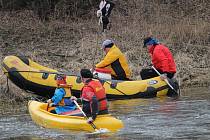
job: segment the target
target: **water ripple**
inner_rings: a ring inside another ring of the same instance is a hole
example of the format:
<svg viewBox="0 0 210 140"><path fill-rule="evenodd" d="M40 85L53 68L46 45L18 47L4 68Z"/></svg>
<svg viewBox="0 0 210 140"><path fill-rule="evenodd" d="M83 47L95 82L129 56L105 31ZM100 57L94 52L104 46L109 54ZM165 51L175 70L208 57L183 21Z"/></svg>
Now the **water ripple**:
<svg viewBox="0 0 210 140"><path fill-rule="evenodd" d="M38 126L33 122L28 114L13 115L5 116L0 116L0 139L16 138L21 139L114 139L118 140L140 139L161 140L168 139L172 140L179 139L200 139L205 140L210 139L210 99L209 92L204 89L200 89L187 92L183 93L182 97L176 100L169 98L140 99L125 100L113 101L109 102L109 106L111 114L116 117L120 119L124 122L125 127L117 133L115 134L91 136L81 132L66 131L54 129L46 129Z"/></svg>

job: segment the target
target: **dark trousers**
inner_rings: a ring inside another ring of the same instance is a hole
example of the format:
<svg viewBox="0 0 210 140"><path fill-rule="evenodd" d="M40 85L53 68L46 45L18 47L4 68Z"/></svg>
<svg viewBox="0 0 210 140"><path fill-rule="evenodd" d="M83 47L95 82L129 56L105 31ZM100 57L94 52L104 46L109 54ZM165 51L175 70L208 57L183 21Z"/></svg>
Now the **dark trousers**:
<svg viewBox="0 0 210 140"><path fill-rule="evenodd" d="M51 110L50 113L57 114L55 110Z"/></svg>
<svg viewBox="0 0 210 140"><path fill-rule="evenodd" d="M142 80L151 78L159 76L156 72L155 70L151 69L143 69L140 71L140 75L142 79ZM167 72L166 74L168 75L166 76L170 79L172 79L175 73L171 73ZM161 70L158 70L160 74L162 74L166 72L162 72Z"/></svg>
<svg viewBox="0 0 210 140"><path fill-rule="evenodd" d="M107 24L108 26L109 22L108 16L104 16L102 17L103 29L104 32L104 29L107 29Z"/></svg>
<svg viewBox="0 0 210 140"><path fill-rule="evenodd" d="M112 80L120 80L127 81L131 81L129 78L122 76L121 77L117 77L113 75L112 76Z"/></svg>

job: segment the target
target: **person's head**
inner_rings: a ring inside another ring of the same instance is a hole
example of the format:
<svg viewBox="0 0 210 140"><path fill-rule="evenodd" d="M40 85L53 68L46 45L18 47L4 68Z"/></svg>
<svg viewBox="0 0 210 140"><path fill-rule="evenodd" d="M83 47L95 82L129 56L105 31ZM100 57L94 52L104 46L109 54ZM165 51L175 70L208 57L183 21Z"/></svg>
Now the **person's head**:
<svg viewBox="0 0 210 140"><path fill-rule="evenodd" d="M80 74L83 82L84 82L88 79L92 79L93 77L93 76L92 72L88 69L81 69Z"/></svg>
<svg viewBox="0 0 210 140"><path fill-rule="evenodd" d="M111 40L109 39L105 39L107 40L103 41L102 45L102 49L105 51L106 55L110 49L114 44L115 43Z"/></svg>
<svg viewBox="0 0 210 140"><path fill-rule="evenodd" d="M62 87L66 86L67 82L66 81L66 75L57 75L56 78L56 82L58 87Z"/></svg>
<svg viewBox="0 0 210 140"><path fill-rule="evenodd" d="M148 37L144 39L143 43L143 47L149 47L154 46L159 44L159 41L157 39L150 37Z"/></svg>

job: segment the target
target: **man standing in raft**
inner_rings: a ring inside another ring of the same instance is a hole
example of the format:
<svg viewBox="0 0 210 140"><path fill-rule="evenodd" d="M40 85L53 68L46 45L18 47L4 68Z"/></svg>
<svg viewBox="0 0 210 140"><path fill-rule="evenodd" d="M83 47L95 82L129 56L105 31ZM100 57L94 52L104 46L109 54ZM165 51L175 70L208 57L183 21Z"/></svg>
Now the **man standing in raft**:
<svg viewBox="0 0 210 140"><path fill-rule="evenodd" d="M109 1L103 0L101 0L100 4L99 5L99 10L97 12L97 16L99 19L99 26L102 22L102 28L103 26L102 32L104 32L107 28L109 24L109 29L111 25L111 24L109 20L110 15L113 8L115 4Z"/></svg>

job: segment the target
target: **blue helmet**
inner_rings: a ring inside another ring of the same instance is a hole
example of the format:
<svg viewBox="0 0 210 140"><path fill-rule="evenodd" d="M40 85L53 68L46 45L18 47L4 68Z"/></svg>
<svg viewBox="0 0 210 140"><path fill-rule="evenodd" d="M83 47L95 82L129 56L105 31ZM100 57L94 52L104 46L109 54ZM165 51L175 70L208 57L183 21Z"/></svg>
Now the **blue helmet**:
<svg viewBox="0 0 210 140"><path fill-rule="evenodd" d="M160 43L157 39L151 37L147 37L146 39L145 37L143 44L145 45L142 47L146 47L148 45L156 45Z"/></svg>

